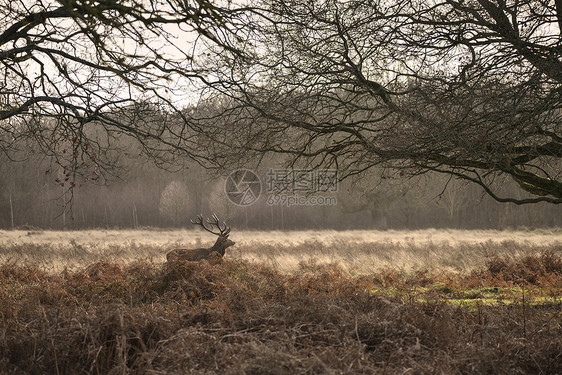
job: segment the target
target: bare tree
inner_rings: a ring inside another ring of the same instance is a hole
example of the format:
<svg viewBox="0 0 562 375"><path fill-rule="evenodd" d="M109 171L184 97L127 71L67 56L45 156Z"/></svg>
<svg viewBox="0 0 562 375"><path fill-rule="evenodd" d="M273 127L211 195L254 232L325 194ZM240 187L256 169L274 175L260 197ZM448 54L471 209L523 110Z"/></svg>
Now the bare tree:
<svg viewBox="0 0 562 375"><path fill-rule="evenodd" d="M451 220L457 215L459 210L469 205L470 202L469 197L469 192L465 185L461 182L450 177L444 184L445 187L437 197L436 205L446 211L449 218Z"/></svg>
<svg viewBox="0 0 562 375"><path fill-rule="evenodd" d="M190 202L189 195L187 188L184 184L178 181L172 181L163 190L160 198L159 209L160 213L172 221L175 226L182 225L188 214L189 206Z"/></svg>
<svg viewBox="0 0 562 375"><path fill-rule="evenodd" d="M206 96L219 111L212 115L207 110L196 113L204 131L218 140L212 145L225 163L244 152L249 160L264 153L284 153L311 166L338 167L343 178L382 166L408 175L436 171L478 184L497 201L520 204L539 202L562 203L562 3L558 1L526 0L446 0L442 1L382 0L272 0L260 2L245 14L247 31L240 47L253 49L242 57L235 54L219 53L208 60L220 82ZM507 178L526 194L501 196L498 189ZM228 146L221 140L232 139Z"/></svg>
<svg viewBox="0 0 562 375"><path fill-rule="evenodd" d="M179 156L203 162L212 162L196 140L197 131L179 109L187 104L194 88L208 81L208 72L198 64L198 57L203 45L212 44L216 49L237 53L231 46L236 37L231 30L236 24L229 20L236 10L221 7L207 0L168 0L146 1L78 0L62 1L26 0L0 0L0 131L0 152L8 153L26 147L24 140L31 139L40 151L50 156L64 168L65 175L60 182L73 187L79 174L89 180L99 180L105 171L116 165L115 154L123 150L114 150L117 138L131 137L157 162L164 164Z"/></svg>
<svg viewBox="0 0 562 375"><path fill-rule="evenodd" d="M477 183L495 200L520 204L539 202L562 203L562 99L562 2L555 0L445 0L441 2L406 0L261 0L246 7L201 0L116 1L102 0L54 1L0 0L0 153L25 148L29 139L63 168L62 185L73 187L80 173L86 180L99 180L106 170L118 164L120 138L131 137L143 152L162 165L187 158L209 166L222 167L258 160L266 153L284 153L312 167L338 167L343 178L382 166L408 175L436 171ZM526 195L500 195L505 176ZM181 110L200 98L202 105Z"/></svg>
<svg viewBox="0 0 562 375"><path fill-rule="evenodd" d="M208 203L210 210L226 220L230 221L230 220L239 210L239 206L235 205L227 196L225 190L226 178L218 178L216 182L210 186L208 194Z"/></svg>

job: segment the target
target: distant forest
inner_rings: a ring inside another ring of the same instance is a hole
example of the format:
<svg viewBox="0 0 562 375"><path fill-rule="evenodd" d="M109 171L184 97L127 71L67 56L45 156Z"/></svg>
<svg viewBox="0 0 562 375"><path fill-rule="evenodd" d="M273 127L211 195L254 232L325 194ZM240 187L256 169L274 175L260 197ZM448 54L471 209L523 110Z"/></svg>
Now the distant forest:
<svg viewBox="0 0 562 375"><path fill-rule="evenodd" d="M515 228L562 228L562 1L462 1L366 0L168 1L0 1L0 162L0 228L190 228L190 217L215 213L235 228L266 230L320 229ZM302 181L282 193L303 198L297 206L270 205L267 171L287 166L308 173L337 170L340 185L332 192L302 191ZM225 178L240 168L253 169L265 187L258 200L241 208L225 197Z"/></svg>
<svg viewBox="0 0 562 375"><path fill-rule="evenodd" d="M334 196L338 203L334 205L296 206L267 205L266 177L268 169L282 166L282 160L266 159L256 173L262 179L263 191L257 202L243 207L235 205L227 199L224 190L225 178L194 164L167 170L158 167L148 159L132 153L116 156L114 170L104 172L104 178L76 178L74 189L63 183L65 173L60 166L40 154L22 155L19 161L0 160L0 228L84 229L89 228L190 228L189 219L200 213L206 214L215 213L235 228L265 230L330 229L420 229L424 228L501 229L544 228L562 227L562 206L543 203L519 206L509 203L499 203L484 194L479 187L438 174L425 174L404 180L384 170L339 182L337 192L320 194ZM513 190L505 193L517 194L517 188L506 183L500 188Z"/></svg>

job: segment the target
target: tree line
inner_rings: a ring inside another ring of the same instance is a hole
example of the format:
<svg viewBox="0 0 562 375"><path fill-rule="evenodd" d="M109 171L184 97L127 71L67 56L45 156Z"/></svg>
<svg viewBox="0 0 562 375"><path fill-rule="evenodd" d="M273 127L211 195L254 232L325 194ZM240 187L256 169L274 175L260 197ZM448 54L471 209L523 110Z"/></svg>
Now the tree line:
<svg viewBox="0 0 562 375"><path fill-rule="evenodd" d="M62 200L68 203L87 190L81 184L103 184L121 171L121 157L132 149L169 171L193 164L223 174L240 166L260 167L275 154L288 167L304 169L336 169L343 180L352 183L356 177L372 183L367 187L356 187L367 195L388 181L412 182L427 177L450 187L452 181L466 181L496 201L515 204L562 203L562 48L562 2L555 0L447 0L437 3L408 0L284 0L216 3L206 0L166 0L149 2L98 0L53 1L0 0L0 121L0 152L5 170L18 169L29 155L44 155L45 173L64 189ZM8 185L10 224L15 214L17 173L7 173L3 185ZM460 211L449 206L453 216Z"/></svg>
<svg viewBox="0 0 562 375"><path fill-rule="evenodd" d="M285 163L269 158L256 172L262 180L262 196L253 205L237 206L228 199L225 193L225 176L207 170L194 162L174 171L162 169L147 158L143 159L138 155L121 158L119 171L110 180L103 183L88 183L71 189L55 180L65 175L61 167L58 172L49 171L53 167L49 159L37 154L22 161L8 163L4 159L0 165L2 178L0 182L0 229L24 229L43 228L48 229L147 228L192 228L189 219L200 213L209 215L214 212L236 229L277 230L333 229L403 229L443 228L486 229L554 228L562 226L562 212L560 206L543 203L521 206L496 202L475 186L458 179L447 180L440 174L425 175L405 181L391 178L380 179L381 172L338 183L337 192L328 193L338 201L335 205L297 206L267 205L266 176L269 168L277 168ZM505 187L506 193L517 194L517 186Z"/></svg>

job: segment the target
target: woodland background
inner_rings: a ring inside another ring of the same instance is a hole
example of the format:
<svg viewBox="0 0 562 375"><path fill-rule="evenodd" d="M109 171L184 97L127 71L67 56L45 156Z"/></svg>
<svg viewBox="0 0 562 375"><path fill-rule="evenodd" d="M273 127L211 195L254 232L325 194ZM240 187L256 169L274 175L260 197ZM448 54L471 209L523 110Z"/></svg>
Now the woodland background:
<svg viewBox="0 0 562 375"><path fill-rule="evenodd" d="M237 229L279 230L332 229L414 229L437 228L478 229L512 229L553 228L562 226L562 206L545 203L518 206L510 203L498 203L483 193L480 187L439 174L427 174L400 181L392 177L384 178L384 171L339 183L336 194L337 204L332 206L269 206L266 201L266 173L269 168L281 168L280 158L264 161L257 173L262 181L262 195L254 205L242 207L230 203L224 192L225 177L206 170L194 163L171 170L162 169L146 158L132 152L128 155L121 154L108 180L78 183L72 190L58 182L64 175L62 168L40 154L22 155L21 162L0 161L0 229L35 227L50 229L124 228L154 227L161 228L191 227L188 220L201 212L215 212ZM518 195L518 187L505 183L502 189L511 195Z"/></svg>

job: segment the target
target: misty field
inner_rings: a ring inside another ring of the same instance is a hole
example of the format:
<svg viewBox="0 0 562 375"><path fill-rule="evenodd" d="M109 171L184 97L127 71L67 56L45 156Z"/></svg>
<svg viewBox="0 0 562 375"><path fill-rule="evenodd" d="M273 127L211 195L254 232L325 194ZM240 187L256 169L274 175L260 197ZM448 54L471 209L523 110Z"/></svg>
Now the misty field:
<svg viewBox="0 0 562 375"><path fill-rule="evenodd" d="M374 231L360 230L338 231L294 231L290 232L270 231L234 231L231 237L237 244L227 250L226 258L254 261L273 267L281 271L291 271L297 269L300 262L312 260L322 263L336 263L347 270L359 273L366 273L388 268L406 271L425 269L448 271L464 271L483 266L488 257L495 255L513 259L562 244L562 230L518 231L475 230L443 230L430 229L411 231ZM45 270L58 271L86 266L95 261L107 260L124 263L142 260L157 263L163 262L167 252L174 248L211 247L216 237L203 231L183 230L108 230L56 231L26 230L0 231L0 261L21 264L34 264Z"/></svg>
<svg viewBox="0 0 562 375"><path fill-rule="evenodd" d="M201 231L120 230L73 231L0 231L0 373L107 374L430 374L561 374L562 370L562 231L473 231L439 230L409 231L233 232L231 236L236 243L222 260L165 264L165 253L175 247L211 246L215 238Z"/></svg>

